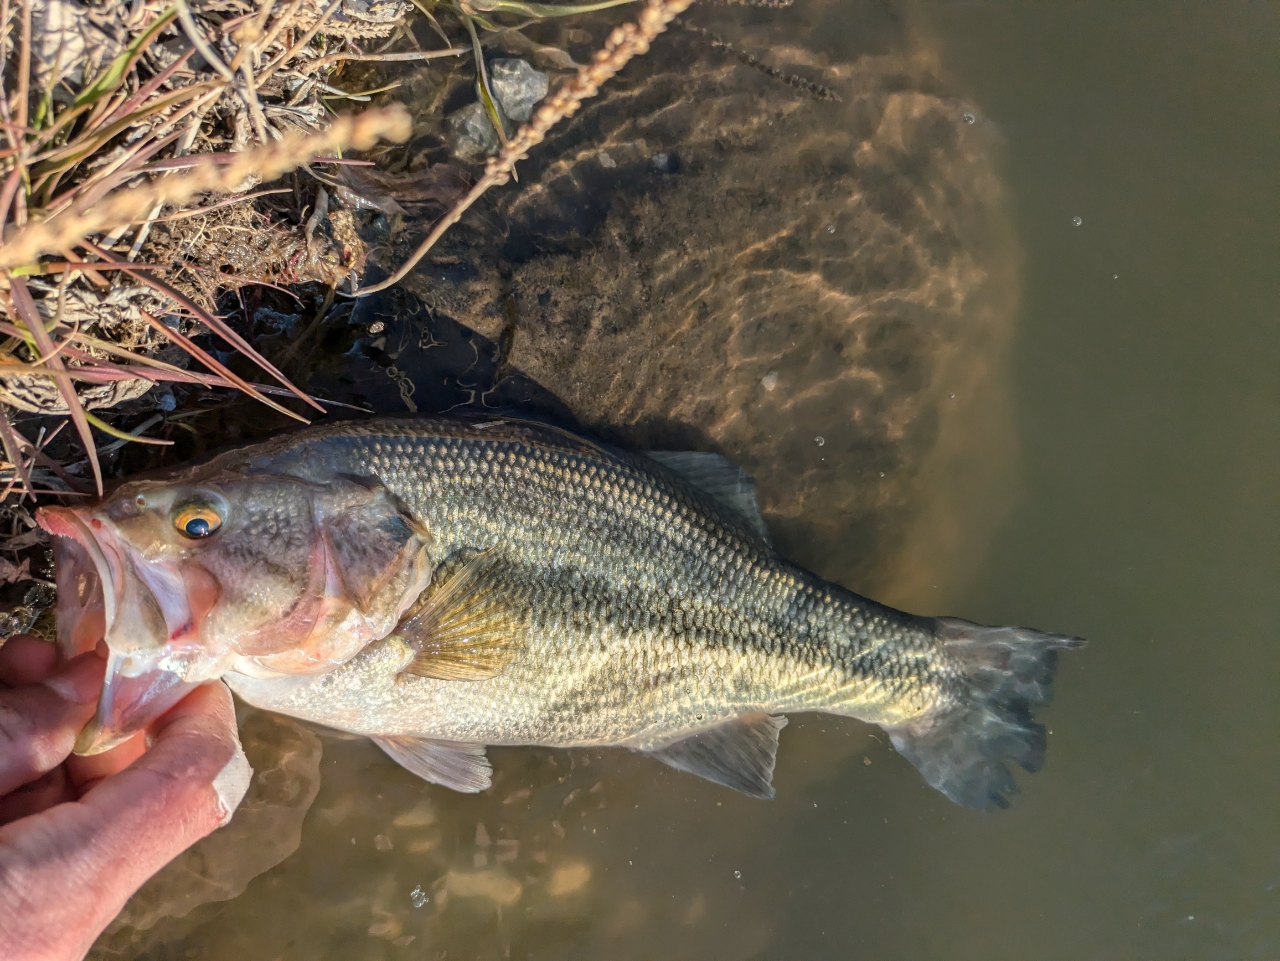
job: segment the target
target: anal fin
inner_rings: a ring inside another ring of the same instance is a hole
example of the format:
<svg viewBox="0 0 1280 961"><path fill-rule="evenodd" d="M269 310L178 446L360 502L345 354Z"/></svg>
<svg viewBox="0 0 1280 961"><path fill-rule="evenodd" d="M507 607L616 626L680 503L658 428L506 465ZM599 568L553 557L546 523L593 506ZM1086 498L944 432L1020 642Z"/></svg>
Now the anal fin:
<svg viewBox="0 0 1280 961"><path fill-rule="evenodd" d="M449 572L441 583L428 589L424 600L401 623L395 631L417 654L404 671L414 675L441 680L458 681L482 680L499 675L515 655L522 629L515 614L504 601L504 595L494 575L495 557L491 550L477 555Z"/></svg>
<svg viewBox="0 0 1280 961"><path fill-rule="evenodd" d="M771 782L775 764L779 732L787 723L787 718L758 713L742 716L724 724L646 752L672 767L704 778L752 797L764 799L772 798L775 792Z"/></svg>
<svg viewBox="0 0 1280 961"><path fill-rule="evenodd" d="M492 767L487 758L484 745L401 736L388 735L371 738L386 754L409 771L425 780L465 793L477 793L491 786Z"/></svg>

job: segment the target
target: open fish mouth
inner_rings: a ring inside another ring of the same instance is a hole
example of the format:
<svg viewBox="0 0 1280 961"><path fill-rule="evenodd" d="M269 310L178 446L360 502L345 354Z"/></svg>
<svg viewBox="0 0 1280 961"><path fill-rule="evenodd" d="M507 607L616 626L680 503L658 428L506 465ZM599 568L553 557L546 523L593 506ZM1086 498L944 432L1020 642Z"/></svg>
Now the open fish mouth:
<svg viewBox="0 0 1280 961"><path fill-rule="evenodd" d="M57 584L57 643L62 657L72 658L105 642L109 653L97 714L80 733L73 752L82 755L97 754L116 746L147 727L196 686L216 674L208 670L208 656L192 643L192 593L179 572L137 562L119 545L104 521L69 508L53 507L38 510L36 520L52 536ZM205 590L206 609L212 592Z"/></svg>
<svg viewBox="0 0 1280 961"><path fill-rule="evenodd" d="M116 574L97 540L82 519L72 509L46 508L37 512L37 520L44 529L54 536L55 577L57 589L57 644L62 658L69 659L94 648L98 642L104 640L108 629L116 620ZM104 590L104 585L111 585L111 590Z"/></svg>

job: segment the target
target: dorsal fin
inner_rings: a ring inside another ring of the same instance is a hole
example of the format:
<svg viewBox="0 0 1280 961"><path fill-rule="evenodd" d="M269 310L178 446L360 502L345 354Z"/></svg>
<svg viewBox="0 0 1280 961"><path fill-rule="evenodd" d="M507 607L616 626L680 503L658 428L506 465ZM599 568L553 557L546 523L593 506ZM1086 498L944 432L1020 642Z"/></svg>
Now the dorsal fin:
<svg viewBox="0 0 1280 961"><path fill-rule="evenodd" d="M404 672L433 679L466 681L487 679L499 675L515 655L522 632L518 618L504 603L504 596L493 576L496 560L495 552L491 550L478 554L447 573L439 585L428 588L423 601L403 620L394 632L417 653Z"/></svg>
<svg viewBox="0 0 1280 961"><path fill-rule="evenodd" d="M768 528L760 514L756 499L754 479L729 459L715 453L680 451L650 451L645 454L675 473L729 509L736 516L744 520L749 528L769 544Z"/></svg>
<svg viewBox="0 0 1280 961"><path fill-rule="evenodd" d="M486 756L484 745L393 735L370 738L391 758L411 772L425 780L465 793L475 793L487 789L491 784L492 767Z"/></svg>
<svg viewBox="0 0 1280 961"><path fill-rule="evenodd" d="M657 749L646 752L674 768L696 775L756 798L772 798L775 793L771 783L775 762L779 731L788 724L786 718L759 713L742 716L722 725L684 738Z"/></svg>

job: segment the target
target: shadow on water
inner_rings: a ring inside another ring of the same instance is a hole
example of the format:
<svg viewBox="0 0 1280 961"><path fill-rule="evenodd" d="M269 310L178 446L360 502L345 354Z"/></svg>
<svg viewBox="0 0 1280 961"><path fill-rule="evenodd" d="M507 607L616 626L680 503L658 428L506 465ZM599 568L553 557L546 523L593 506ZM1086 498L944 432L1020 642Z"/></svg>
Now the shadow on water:
<svg viewBox="0 0 1280 961"><path fill-rule="evenodd" d="M324 361L308 373L311 388L322 396L340 398L378 414L401 415L420 412L481 411L517 411L574 426L577 418L553 393L510 365L510 333L504 328L495 342L447 317L430 312L417 298L397 287L357 301L344 328L335 333L323 347ZM365 282L375 283L381 271L371 270Z"/></svg>

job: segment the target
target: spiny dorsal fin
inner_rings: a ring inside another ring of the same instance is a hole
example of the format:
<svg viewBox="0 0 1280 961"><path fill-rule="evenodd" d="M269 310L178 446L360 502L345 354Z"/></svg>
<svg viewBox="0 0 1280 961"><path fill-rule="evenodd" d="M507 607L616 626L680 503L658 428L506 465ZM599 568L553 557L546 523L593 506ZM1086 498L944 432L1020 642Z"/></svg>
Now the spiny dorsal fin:
<svg viewBox="0 0 1280 961"><path fill-rule="evenodd" d="M672 767L704 778L756 798L772 798L775 793L771 783L775 763L779 731L788 724L786 718L761 713L742 716L718 727L689 736L648 753Z"/></svg>
<svg viewBox="0 0 1280 961"><path fill-rule="evenodd" d="M450 572L439 586L428 590L425 600L394 631L417 653L404 672L440 680L480 680L498 676L514 656L522 630L517 617L503 604L503 595L492 575L497 560L491 550L477 555Z"/></svg>
<svg viewBox="0 0 1280 961"><path fill-rule="evenodd" d="M465 793L477 793L491 786L492 767L486 756L484 745L389 735L371 738L382 750L403 767L425 780Z"/></svg>
<svg viewBox="0 0 1280 961"><path fill-rule="evenodd" d="M752 477L727 458L715 453L678 451L649 451L646 456L680 475L687 481L728 508L738 517L745 521L749 528L769 544L768 528L760 514L755 495L755 483Z"/></svg>

